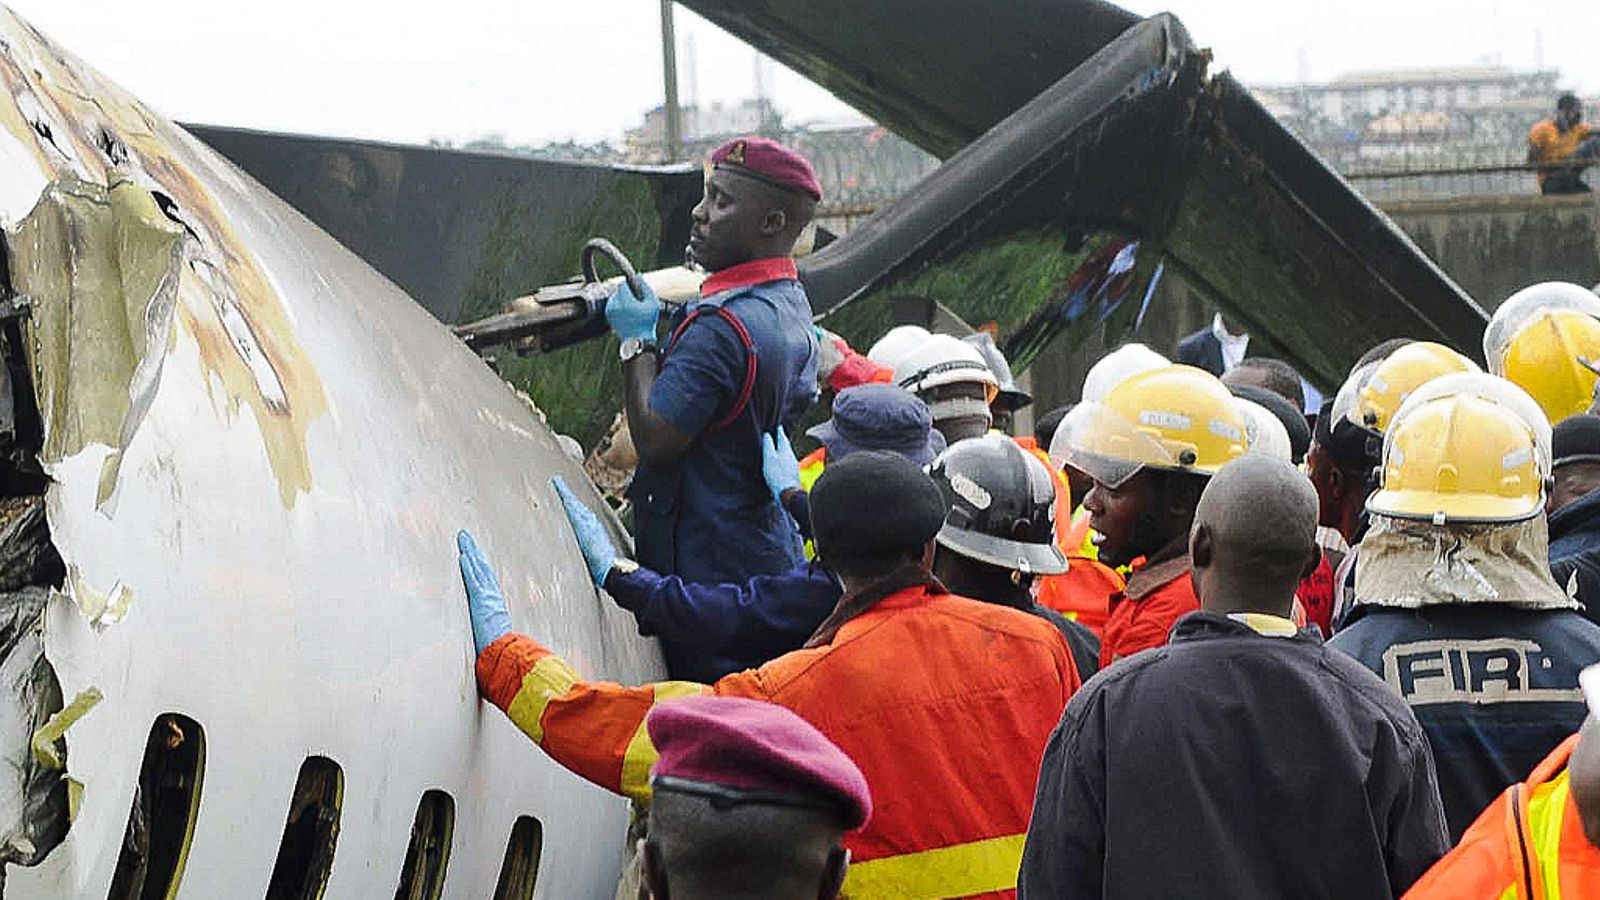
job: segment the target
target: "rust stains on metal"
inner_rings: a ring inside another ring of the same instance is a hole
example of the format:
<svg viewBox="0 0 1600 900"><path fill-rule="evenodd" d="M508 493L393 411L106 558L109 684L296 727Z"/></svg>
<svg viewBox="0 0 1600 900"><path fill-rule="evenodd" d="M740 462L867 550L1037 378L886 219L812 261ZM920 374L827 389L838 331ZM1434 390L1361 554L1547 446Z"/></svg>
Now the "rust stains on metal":
<svg viewBox="0 0 1600 900"><path fill-rule="evenodd" d="M24 39L0 45L0 87L19 99L20 118L0 112L0 124L54 174L40 204L17 229L22 249L13 249L13 271L29 269L34 281L18 289L35 297L45 328L36 327L36 372L65 361L67 368L38 384L40 407L49 421L45 459L57 460L94 441L114 448L101 483L101 503L114 492L121 451L134 434L159 381L161 359L174 344L174 318L196 341L208 389L221 412L237 416L241 405L251 407L285 506L312 485L305 437L310 424L328 410L322 382L295 334L285 304L226 210L190 167L208 163L189 136L164 124L128 94L60 54L35 31L11 17ZM98 361L83 351L92 336Z"/></svg>

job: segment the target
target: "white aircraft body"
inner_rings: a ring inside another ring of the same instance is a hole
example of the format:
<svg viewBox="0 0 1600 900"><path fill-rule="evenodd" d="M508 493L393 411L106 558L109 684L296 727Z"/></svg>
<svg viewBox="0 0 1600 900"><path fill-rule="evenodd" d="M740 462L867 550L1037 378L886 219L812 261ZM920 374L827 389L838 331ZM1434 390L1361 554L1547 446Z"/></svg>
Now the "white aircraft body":
<svg viewBox="0 0 1600 900"><path fill-rule="evenodd" d="M0 845L6 898L524 897L535 865L538 897L611 897L624 858L627 803L556 766L478 695L454 534L469 528L500 571L516 627L555 647L585 675L636 683L664 677L659 650L593 587L549 479L559 473L597 508L604 506L535 410L404 293L250 178L5 10L0 15L0 216L11 284L30 382L13 384L18 407L37 403L49 538L67 573L42 605L43 656L69 710L48 726L28 715L39 684L7 681L0 709ZM51 848L33 844L25 767L58 783L74 809L69 831ZM53 751L63 769L39 768Z"/></svg>

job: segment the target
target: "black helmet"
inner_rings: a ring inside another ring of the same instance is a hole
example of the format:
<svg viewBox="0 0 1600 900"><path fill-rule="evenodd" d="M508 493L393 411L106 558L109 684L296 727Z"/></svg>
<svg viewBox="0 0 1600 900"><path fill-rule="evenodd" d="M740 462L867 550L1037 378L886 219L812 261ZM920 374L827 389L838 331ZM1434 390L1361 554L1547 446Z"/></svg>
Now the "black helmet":
<svg viewBox="0 0 1600 900"><path fill-rule="evenodd" d="M938 543L962 556L1010 570L1039 575L1059 574L1067 570L1067 561L1054 542L1055 481L1047 465L1004 435L988 435L955 443L931 462L929 473L951 507L936 538Z"/></svg>
<svg viewBox="0 0 1600 900"><path fill-rule="evenodd" d="M991 406L998 411L1010 412L1026 407L1032 403L1032 397L1017 386L1009 364L989 333L980 331L967 336L963 340L976 348L999 383L998 391Z"/></svg>

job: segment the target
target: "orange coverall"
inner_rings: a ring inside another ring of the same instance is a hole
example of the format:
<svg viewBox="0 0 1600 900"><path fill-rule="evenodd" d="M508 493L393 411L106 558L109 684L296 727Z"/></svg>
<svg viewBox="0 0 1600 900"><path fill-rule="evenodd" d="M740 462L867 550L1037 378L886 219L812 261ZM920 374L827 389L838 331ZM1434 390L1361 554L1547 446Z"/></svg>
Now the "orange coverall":
<svg viewBox="0 0 1600 900"><path fill-rule="evenodd" d="M480 691L559 763L598 785L641 801L649 798L648 773L657 756L643 723L652 704L702 692L767 700L791 708L839 745L863 771L872 790L874 814L864 828L844 838L853 859L843 894L848 898L1013 898L1043 749L1080 677L1060 632L1044 620L1017 610L915 587L891 594L844 624L828 645L794 651L755 669L727 676L711 686L675 681L635 687L582 681L569 665L527 636L509 633L486 648L476 662Z"/></svg>

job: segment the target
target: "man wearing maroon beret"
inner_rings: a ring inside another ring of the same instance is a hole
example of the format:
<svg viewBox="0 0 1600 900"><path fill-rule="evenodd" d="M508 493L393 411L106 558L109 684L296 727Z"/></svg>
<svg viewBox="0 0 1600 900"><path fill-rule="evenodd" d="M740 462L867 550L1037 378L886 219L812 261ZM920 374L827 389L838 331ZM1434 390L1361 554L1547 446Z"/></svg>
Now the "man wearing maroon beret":
<svg viewBox="0 0 1600 900"><path fill-rule="evenodd" d="M645 567L693 582L726 583L788 571L803 561L800 537L791 518L773 500L762 476L760 437L783 425L791 430L815 398L819 350L811 323L811 309L792 258L793 246L813 216L822 191L808 161L768 139L749 137L728 142L711 154L704 198L694 209L688 250L692 261L709 272L698 299L669 321L666 341L656 344L660 302L650 290L638 298L624 285L607 301L606 319L621 341L626 415L640 463L628 495L634 506L638 561ZM671 642L664 642L669 669L676 679L710 680L726 667Z"/></svg>
<svg viewBox="0 0 1600 900"><path fill-rule="evenodd" d="M770 900L834 900L843 884L850 856L842 844L845 831L859 829L872 814L867 780L852 760L812 725L783 706L741 698L706 696L686 699L652 709L645 720L649 736L660 755L650 773L653 792L647 837L640 843L646 881L652 897L761 897Z"/></svg>

